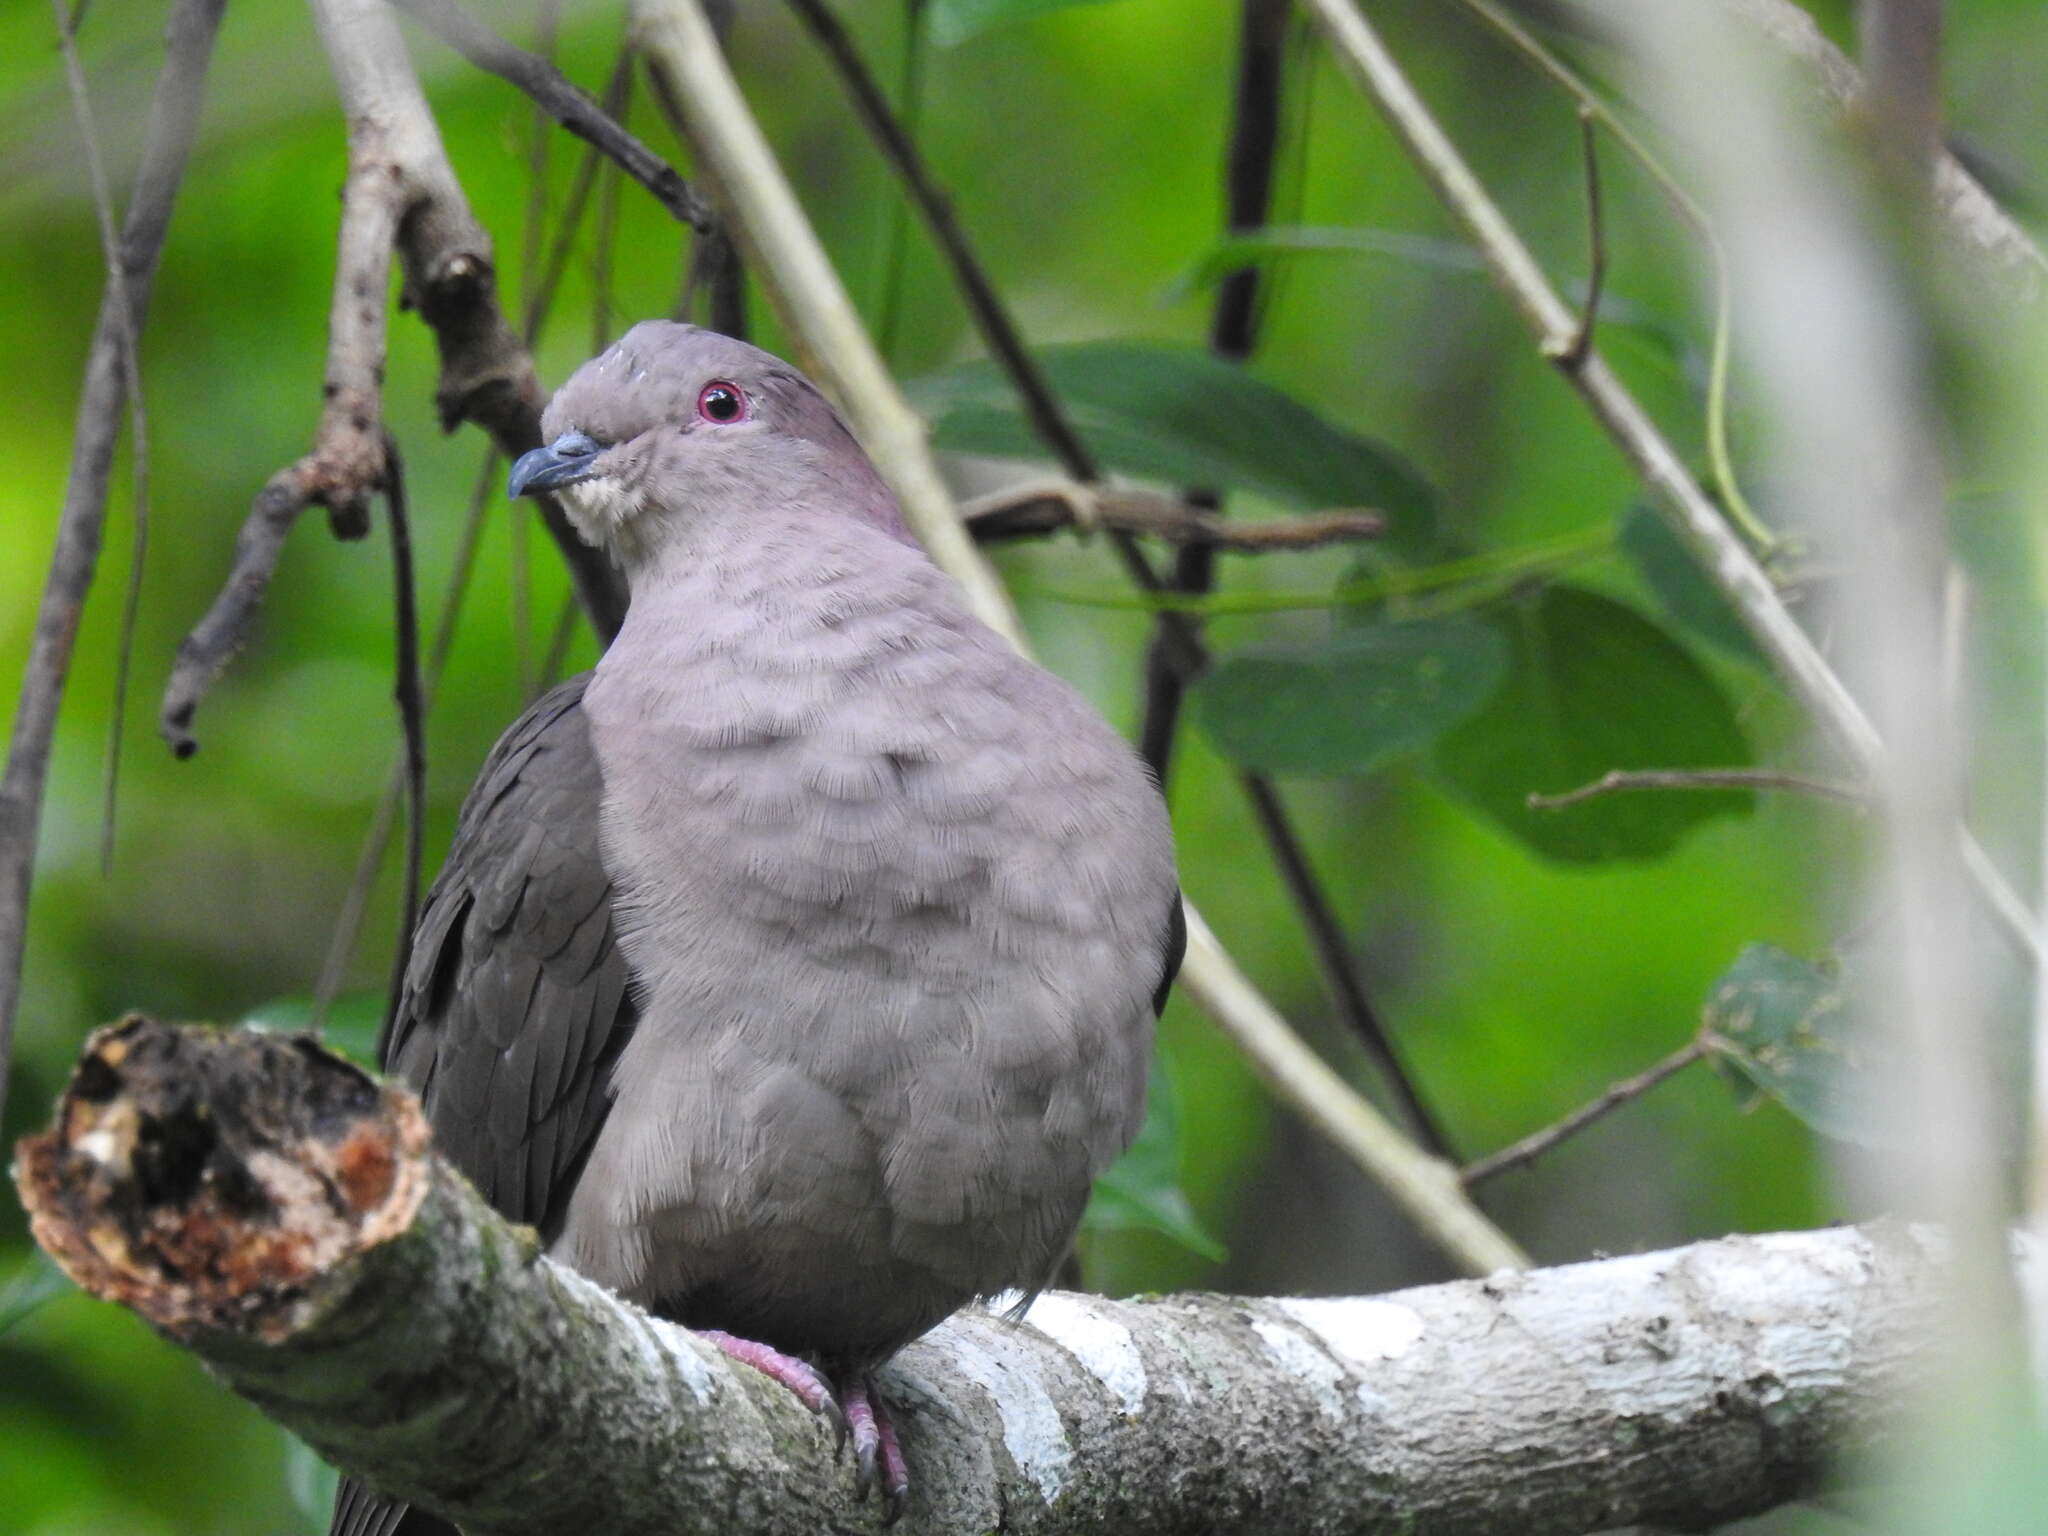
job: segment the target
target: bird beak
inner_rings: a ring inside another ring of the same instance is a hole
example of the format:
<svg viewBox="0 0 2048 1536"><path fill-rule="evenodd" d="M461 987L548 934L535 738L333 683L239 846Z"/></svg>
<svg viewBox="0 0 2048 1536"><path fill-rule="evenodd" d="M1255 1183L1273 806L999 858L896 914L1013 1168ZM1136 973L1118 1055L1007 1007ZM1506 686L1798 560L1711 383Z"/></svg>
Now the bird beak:
<svg viewBox="0 0 2048 1536"><path fill-rule="evenodd" d="M522 455L513 466L508 482L508 495L513 498L532 493L551 490L592 477L592 463L601 451L599 445L585 433L569 432L559 437L550 445L532 450Z"/></svg>

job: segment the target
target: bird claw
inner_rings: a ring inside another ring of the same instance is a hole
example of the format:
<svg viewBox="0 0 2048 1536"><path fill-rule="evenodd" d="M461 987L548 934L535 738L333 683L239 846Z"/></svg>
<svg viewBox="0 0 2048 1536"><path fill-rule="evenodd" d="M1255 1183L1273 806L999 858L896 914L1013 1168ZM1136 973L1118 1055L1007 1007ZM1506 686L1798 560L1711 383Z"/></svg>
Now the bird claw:
<svg viewBox="0 0 2048 1536"><path fill-rule="evenodd" d="M885 1526L893 1525L906 1510L909 1485L908 1472L891 1415L870 1378L859 1377L842 1386L837 1399L854 1448L856 1496L863 1502L879 1487Z"/></svg>
<svg viewBox="0 0 2048 1536"><path fill-rule="evenodd" d="M699 1336L736 1361L752 1367L784 1387L814 1413L825 1419L834 1431L838 1446L844 1448L848 1435L848 1424L842 1406L823 1374L807 1362L757 1341L744 1339L721 1330L698 1330Z"/></svg>
<svg viewBox="0 0 2048 1536"><path fill-rule="evenodd" d="M892 1417L871 1378L857 1374L836 1390L816 1366L767 1345L719 1330L698 1330L699 1335L729 1357L770 1377L831 1426L835 1436L835 1461L843 1459L849 1443L853 1449L856 1495L863 1502L879 1488L885 1527L897 1523L907 1508L909 1476Z"/></svg>

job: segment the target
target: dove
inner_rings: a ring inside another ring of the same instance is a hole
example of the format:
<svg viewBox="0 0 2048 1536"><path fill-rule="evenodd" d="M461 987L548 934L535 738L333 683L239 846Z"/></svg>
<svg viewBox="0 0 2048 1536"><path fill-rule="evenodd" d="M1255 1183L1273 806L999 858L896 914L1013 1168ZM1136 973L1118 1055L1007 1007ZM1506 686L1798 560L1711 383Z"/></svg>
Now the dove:
<svg viewBox="0 0 2048 1536"><path fill-rule="evenodd" d="M511 494L552 493L585 539L612 554L631 590L624 626L595 669L540 698L498 741L464 804L450 854L422 909L383 1065L420 1092L439 1147L500 1211L538 1228L551 1256L773 1377L852 1436L860 1491L879 1484L890 1519L905 1507L910 1474L874 1370L962 1305L1008 1291L1037 1292L1067 1253L1096 1177L1131 1143L1143 1119L1153 1028L1186 944L1171 834L1163 798L1139 757L1082 696L989 630L909 534L888 486L823 394L774 355L707 329L648 320L573 374L545 409L542 446L514 465ZM447 1529L344 1479L333 1536Z"/></svg>

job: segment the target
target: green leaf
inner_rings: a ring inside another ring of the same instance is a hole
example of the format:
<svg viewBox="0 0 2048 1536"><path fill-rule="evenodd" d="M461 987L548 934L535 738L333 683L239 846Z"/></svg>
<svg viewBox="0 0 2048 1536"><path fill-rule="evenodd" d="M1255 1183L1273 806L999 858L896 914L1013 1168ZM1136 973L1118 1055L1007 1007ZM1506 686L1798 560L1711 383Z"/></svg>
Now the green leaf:
<svg viewBox="0 0 2048 1536"><path fill-rule="evenodd" d="M1389 447L1338 428L1288 394L1195 347L1119 341L1049 347L1038 353L1049 382L1088 447L1108 470L1176 485L1250 491L1293 509L1374 508L1388 517L1387 544L1408 553L1426 550L1435 540L1435 494L1417 472ZM948 451L1037 460L1047 457L1006 377L991 362L975 361L915 382L909 392L934 423L936 444Z"/></svg>
<svg viewBox="0 0 2048 1536"><path fill-rule="evenodd" d="M1502 618L1512 655L1507 681L1481 712L1438 738L1435 767L1451 789L1486 816L1547 857L1570 862L1661 857L1702 820L1750 811L1754 796L1746 791L1623 792L1599 796L1562 809L1534 809L1526 803L1531 793L1554 794L1591 782L1613 769L1737 768L1754 760L1732 706L1710 674L1661 628L1623 604L1585 589L1557 583L1511 603Z"/></svg>
<svg viewBox="0 0 2048 1536"><path fill-rule="evenodd" d="M1199 1224L1180 1181L1180 1126L1177 1106L1166 1071L1155 1061L1145 1121L1136 1139L1120 1160L1098 1178L1082 1223L1083 1230L1106 1231L1140 1229L1158 1232L1214 1263L1227 1257L1225 1248Z"/></svg>
<svg viewBox="0 0 2048 1536"><path fill-rule="evenodd" d="M1494 625L1468 614L1401 623L1373 621L1340 628L1325 647L1311 652L1241 652L1225 659L1193 689L1194 720L1221 754L1243 765L1271 772L1331 776L1365 773L1395 752L1420 745L1477 710L1500 683L1509 648Z"/></svg>
<svg viewBox="0 0 2048 1536"><path fill-rule="evenodd" d="M69 1280L46 1254L37 1248L0 1288L0 1337L4 1335L45 1304L72 1289Z"/></svg>
<svg viewBox="0 0 2048 1536"><path fill-rule="evenodd" d="M926 15L928 34L932 41L943 47L955 46L990 28L1083 4L1103 4L1106 0L932 0Z"/></svg>
<svg viewBox="0 0 2048 1536"><path fill-rule="evenodd" d="M1625 515L1619 537L1621 549L1659 601L1665 613L1703 639L1755 666L1765 663L1749 633L1726 598L1689 555L1664 519L1648 506L1637 505Z"/></svg>
<svg viewBox="0 0 2048 1536"><path fill-rule="evenodd" d="M1814 1129L1835 1139L1861 1140L1854 1094L1862 1069L1849 1043L1851 1021L1840 977L1765 943L1746 948L1713 988L1702 1010L1707 1041L1714 1058L1755 1089L1773 1098Z"/></svg>
<svg viewBox="0 0 2048 1536"><path fill-rule="evenodd" d="M376 1046L386 1002L382 995L368 991L343 994L330 1003L322 1032L322 1043L374 1071L376 1064ZM255 1008L240 1021L243 1026L277 1033L306 1033L312 1028L315 1011L314 999L308 995L274 999Z"/></svg>

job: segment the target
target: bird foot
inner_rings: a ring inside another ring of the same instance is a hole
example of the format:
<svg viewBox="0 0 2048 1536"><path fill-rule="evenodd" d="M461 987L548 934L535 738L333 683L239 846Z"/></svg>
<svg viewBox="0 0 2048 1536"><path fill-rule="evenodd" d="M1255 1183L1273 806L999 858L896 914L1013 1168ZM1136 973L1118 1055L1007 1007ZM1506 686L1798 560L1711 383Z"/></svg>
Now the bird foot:
<svg viewBox="0 0 2048 1536"><path fill-rule="evenodd" d="M841 1386L837 1402L850 1432L855 1458L857 1495L864 1501L873 1487L880 1486L885 1526L894 1524L901 1516L907 1504L910 1478L892 1418L871 1377L857 1376Z"/></svg>
<svg viewBox="0 0 2048 1536"><path fill-rule="evenodd" d="M849 1432L848 1417L823 1374L808 1363L757 1341L741 1338L722 1330L696 1330L699 1336L736 1361L752 1367L788 1389L802 1404L831 1423L839 1446L844 1448Z"/></svg>

